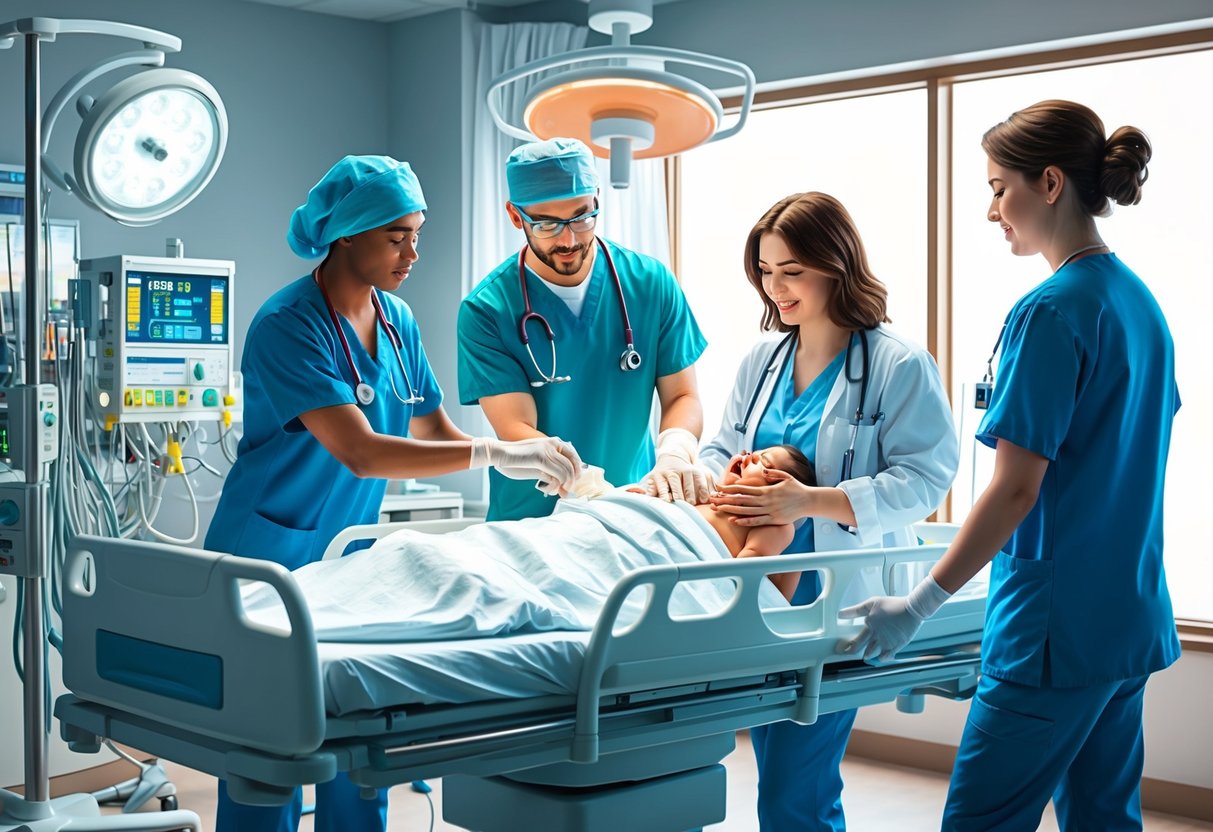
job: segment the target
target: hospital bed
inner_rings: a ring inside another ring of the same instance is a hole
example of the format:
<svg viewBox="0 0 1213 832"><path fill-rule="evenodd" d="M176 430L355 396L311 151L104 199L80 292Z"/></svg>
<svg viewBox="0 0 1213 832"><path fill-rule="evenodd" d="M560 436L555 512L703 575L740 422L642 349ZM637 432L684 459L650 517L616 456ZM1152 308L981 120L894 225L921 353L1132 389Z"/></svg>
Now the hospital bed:
<svg viewBox="0 0 1213 832"><path fill-rule="evenodd" d="M927 524L919 533L928 543L914 548L760 558L640 569L616 584L593 631L537 633L430 643L386 644L319 644L293 575L275 563L156 543L80 537L69 554L64 616L64 680L70 692L55 704L62 735L77 751L95 750L105 737L225 779L234 800L260 805L284 804L298 785L327 781L341 770L367 789L442 776L444 818L455 825L484 832L525 828L590 832L628 828L630 832L687 830L724 820L724 757L733 749L736 730L786 719L810 724L821 713L892 700L915 711L924 692L964 699L976 688L985 600L982 587L957 592L894 663L876 668L838 654L838 642L859 627L836 618L841 591L860 569L879 569L890 586L904 564L938 559L955 529ZM765 573L819 569L824 592L811 606L759 610L758 588ZM724 578L736 586L732 602L713 614L671 619L668 603L678 583ZM256 580L275 587L289 615L290 633L257 625L241 609L241 583ZM447 520L349 529L331 543L330 553L341 553L352 538L378 537L404 525L436 534L461 528L475 520ZM623 627L618 615L630 592L649 593L642 616Z"/></svg>

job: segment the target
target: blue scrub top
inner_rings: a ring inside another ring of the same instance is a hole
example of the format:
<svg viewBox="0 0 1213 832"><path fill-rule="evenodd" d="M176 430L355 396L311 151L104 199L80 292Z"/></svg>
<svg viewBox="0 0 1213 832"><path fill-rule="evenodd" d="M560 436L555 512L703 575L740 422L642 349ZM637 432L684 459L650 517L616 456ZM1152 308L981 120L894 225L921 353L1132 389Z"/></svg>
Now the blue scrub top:
<svg viewBox="0 0 1213 832"><path fill-rule="evenodd" d="M462 301L458 321L460 402L469 406L486 396L525 391L535 399L538 430L571 442L586 463L603 467L607 481L619 485L636 482L651 470L655 457L649 422L657 378L679 372L696 362L707 343L673 275L659 260L607 243L623 288L641 368L624 373L618 364L625 347L623 319L618 296L601 248L596 253L580 317L528 268L525 276L533 310L546 318L555 336L558 374L572 376L570 382L533 388L529 383L539 378L519 335L518 324L524 309L519 283L517 253L511 256L489 275ZM490 470L489 520L545 516L552 512L557 501L538 492L533 481L512 480ZM544 372L550 373L551 349L543 328L533 322L527 329L535 358Z"/></svg>
<svg viewBox="0 0 1213 832"><path fill-rule="evenodd" d="M794 444L816 466L817 441L827 399L844 365L846 353L844 348L797 397L794 388L793 361L789 358L783 366L755 434L755 450L782 444ZM795 531L793 540L783 551L799 553L814 551L814 523L806 519ZM801 580L793 597L793 604L809 604L820 592L819 581ZM796 347L794 343L790 347L789 356L793 355Z"/></svg>
<svg viewBox="0 0 1213 832"><path fill-rule="evenodd" d="M244 378L244 428L236 462L228 476L204 545L208 549L276 561L292 569L320 558L331 539L348 525L377 522L387 480L356 477L303 427L299 415L322 407L356 403L349 364L318 287L310 274L281 289L262 306L248 330L241 366ZM425 400L417 405L403 405L392 392L389 376L404 399L408 397L409 384L402 376L390 336L378 325L377 359L370 356L345 318L338 316L360 375L376 392L373 403L361 409L377 433L407 437L411 417L431 413L441 405L442 393L426 357L415 320L407 304L393 295L378 293L386 318L396 327L404 344L401 356L414 388Z"/></svg>
<svg viewBox="0 0 1213 832"><path fill-rule="evenodd" d="M1000 438L1050 459L1037 502L993 564L983 647L983 672L993 677L1032 686L1075 687L1127 679L1160 670L1175 661L1180 653L1163 566L1163 485L1173 417L1181 403L1174 375L1174 345L1161 309L1143 282L1113 255L1105 253L1069 263L1019 301L1008 315L991 403L976 438L992 447Z"/></svg>

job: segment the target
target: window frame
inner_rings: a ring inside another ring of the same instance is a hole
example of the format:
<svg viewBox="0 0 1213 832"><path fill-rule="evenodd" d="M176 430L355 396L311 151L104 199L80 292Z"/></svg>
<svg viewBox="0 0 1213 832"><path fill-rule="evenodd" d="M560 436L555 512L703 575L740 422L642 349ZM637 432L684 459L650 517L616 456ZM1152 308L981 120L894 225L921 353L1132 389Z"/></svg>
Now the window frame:
<svg viewBox="0 0 1213 832"><path fill-rule="evenodd" d="M923 88L927 96L927 348L936 359L945 389L952 396L953 368L951 312L954 280L952 252L952 93L954 85L969 81L1131 61L1199 51L1213 51L1213 27L1207 19L1173 27L1158 35L1139 32L1114 33L1096 43L1046 44L1027 48L1012 55L961 57L914 69L874 68L869 72L848 73L846 77L806 83L755 93L753 109L774 109ZM666 161L671 264L676 275L680 270L682 236L680 232L682 176L679 156ZM1213 653L1213 620L1178 619L1176 624L1182 646L1189 651ZM952 516L951 490L936 516L944 520ZM740 107L740 97L724 98L725 112L736 113Z"/></svg>

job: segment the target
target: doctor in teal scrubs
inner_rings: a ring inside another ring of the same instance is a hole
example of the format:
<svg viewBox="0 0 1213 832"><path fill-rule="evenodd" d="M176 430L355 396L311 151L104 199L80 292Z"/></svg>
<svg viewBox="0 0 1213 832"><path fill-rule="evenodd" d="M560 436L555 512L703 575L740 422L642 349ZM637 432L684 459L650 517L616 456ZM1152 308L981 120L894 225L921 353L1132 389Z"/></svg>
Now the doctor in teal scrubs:
<svg viewBox="0 0 1213 832"><path fill-rule="evenodd" d="M509 157L505 168L510 198L505 207L513 225L524 232L525 244L485 278L464 298L458 320L460 401L466 405L479 403L498 436L506 440L555 435L575 445L585 462L603 468L607 480L617 485L642 481L655 497L705 502L714 483L708 470L696 462L702 415L693 365L707 344L672 273L658 261L596 237L599 180L591 151L579 140L558 138L520 146ZM488 520L546 516L555 508L555 488L544 491L491 473ZM660 404L660 433L655 447L649 425L655 390Z"/></svg>
<svg viewBox="0 0 1213 832"><path fill-rule="evenodd" d="M997 449L993 479L944 557L906 598L873 598L842 614L866 615L866 628L848 648L867 657L894 655L946 598L992 559L981 677L961 742L942 823L945 830L1035 829L1051 796L1062 829L1141 830L1139 786L1143 765L1142 702L1147 678L1177 660L1180 651L1163 566L1163 489L1173 418L1181 404L1175 380L1173 342L1161 309L1143 281L1115 256L1099 234L1094 217L1108 215L1111 204L1137 204L1152 148L1137 128L1123 126L1107 138L1099 116L1081 104L1052 100L1027 107L990 129L983 138L993 199L987 219L998 224L1016 256L1042 254L1053 274L1014 305L1000 335L1002 355L987 412L978 430L978 440Z"/></svg>
<svg viewBox="0 0 1213 832"><path fill-rule="evenodd" d="M315 269L281 289L264 304L249 326L242 361L245 394L243 435L204 544L208 549L276 561L291 569L319 559L330 540L346 526L376 522L387 479L431 476L490 464L505 476L568 486L581 466L569 445L546 437L514 442L468 437L449 420L441 405L443 395L427 360L416 322L408 305L390 293L400 287L418 258L417 245L426 207L420 184L408 164L383 156L346 156L329 170L292 216L287 237L293 252L306 259L323 259ZM316 785L316 830L382 830L386 828L386 789L369 800L341 773L334 780ZM219 782L217 830L294 832L302 807L298 789L292 802L280 808L237 804L238 788Z"/></svg>

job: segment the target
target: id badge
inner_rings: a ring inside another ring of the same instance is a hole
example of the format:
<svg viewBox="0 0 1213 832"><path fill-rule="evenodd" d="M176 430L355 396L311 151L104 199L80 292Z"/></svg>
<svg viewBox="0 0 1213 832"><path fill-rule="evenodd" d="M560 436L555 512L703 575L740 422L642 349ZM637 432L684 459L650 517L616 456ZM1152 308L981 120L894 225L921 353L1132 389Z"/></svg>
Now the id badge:
<svg viewBox="0 0 1213 832"><path fill-rule="evenodd" d="M973 405L975 409L982 410L988 409L992 393L993 385L988 382L980 382L975 385Z"/></svg>

